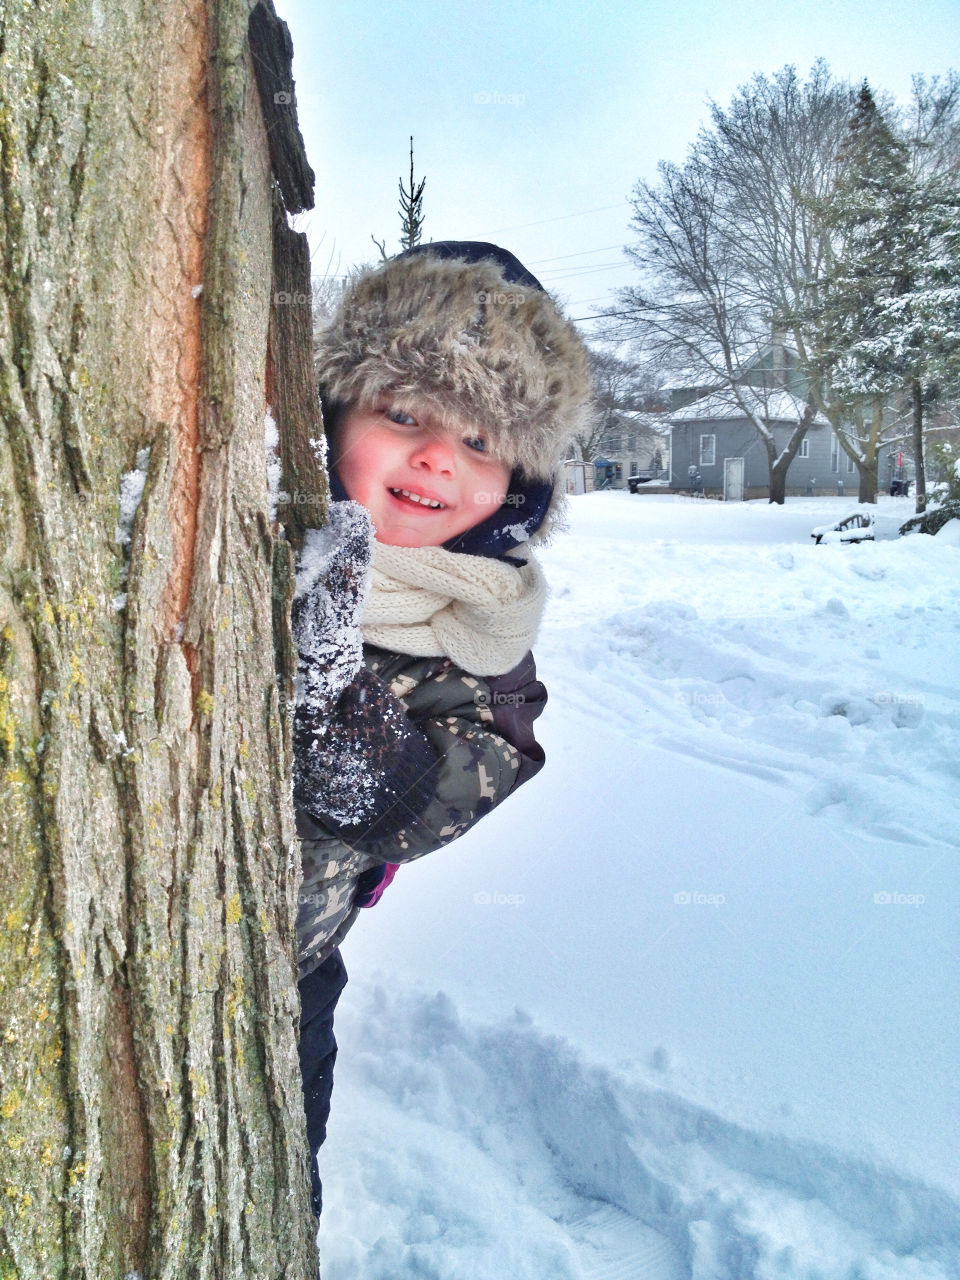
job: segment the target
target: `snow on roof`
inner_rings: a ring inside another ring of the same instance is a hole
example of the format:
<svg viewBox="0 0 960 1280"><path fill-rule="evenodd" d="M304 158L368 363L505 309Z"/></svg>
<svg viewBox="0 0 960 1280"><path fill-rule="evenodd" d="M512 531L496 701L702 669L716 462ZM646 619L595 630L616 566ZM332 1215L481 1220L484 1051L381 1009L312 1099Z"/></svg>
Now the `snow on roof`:
<svg viewBox="0 0 960 1280"><path fill-rule="evenodd" d="M633 411L623 411L618 414L628 428L642 428L662 434L669 432L671 414L667 412Z"/></svg>
<svg viewBox="0 0 960 1280"><path fill-rule="evenodd" d="M744 406L752 402L754 411L767 421L776 422L796 422L804 411L805 400L786 390L763 391L749 386L741 386L738 390L739 400L730 389L719 390L692 402L668 416L671 423L702 420L713 420L720 421L742 419L748 416ZM817 412L811 425L829 426L826 418Z"/></svg>
<svg viewBox="0 0 960 1280"><path fill-rule="evenodd" d="M724 356L720 348L716 348L712 351L707 351L704 357L705 363L701 365L676 369L670 372L665 386L667 390L685 390L712 387L719 387L723 375L717 371L725 368ZM796 348L787 342L767 342L760 345L754 353L740 362L740 368L743 374L762 366L764 359L773 351L779 351L796 361L800 358Z"/></svg>
<svg viewBox="0 0 960 1280"><path fill-rule="evenodd" d="M701 368L702 369L692 369L678 370L670 373L665 384L665 390L680 390L695 389L717 384L717 375L710 370Z"/></svg>

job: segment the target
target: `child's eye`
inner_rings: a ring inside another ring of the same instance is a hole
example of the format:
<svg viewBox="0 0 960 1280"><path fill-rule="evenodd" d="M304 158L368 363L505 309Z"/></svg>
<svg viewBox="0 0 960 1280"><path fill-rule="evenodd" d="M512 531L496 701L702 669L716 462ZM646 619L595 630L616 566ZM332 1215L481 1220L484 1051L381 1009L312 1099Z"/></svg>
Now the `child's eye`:
<svg viewBox="0 0 960 1280"><path fill-rule="evenodd" d="M388 419L400 425L415 425L415 419L410 415L398 410L392 409L383 410Z"/></svg>
<svg viewBox="0 0 960 1280"><path fill-rule="evenodd" d="M487 446L486 441L479 436L465 438L464 443L471 449L480 452L487 452Z"/></svg>

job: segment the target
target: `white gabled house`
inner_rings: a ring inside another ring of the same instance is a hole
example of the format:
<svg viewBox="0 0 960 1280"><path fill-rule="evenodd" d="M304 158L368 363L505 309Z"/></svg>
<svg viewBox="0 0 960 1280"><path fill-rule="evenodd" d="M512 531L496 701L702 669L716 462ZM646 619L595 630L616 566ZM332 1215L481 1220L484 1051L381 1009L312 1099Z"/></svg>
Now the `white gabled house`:
<svg viewBox="0 0 960 1280"><path fill-rule="evenodd" d="M600 454L594 461L594 487L626 488L630 477L643 474L655 479L668 480L670 473L670 435L669 414L645 412L620 412L616 421L604 434L600 442Z"/></svg>

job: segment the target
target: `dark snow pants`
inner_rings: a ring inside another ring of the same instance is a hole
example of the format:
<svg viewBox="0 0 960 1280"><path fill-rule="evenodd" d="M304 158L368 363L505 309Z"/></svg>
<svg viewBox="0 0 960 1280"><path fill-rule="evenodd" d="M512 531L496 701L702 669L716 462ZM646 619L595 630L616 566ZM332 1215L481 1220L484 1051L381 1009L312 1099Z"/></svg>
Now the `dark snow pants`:
<svg viewBox="0 0 960 1280"><path fill-rule="evenodd" d="M333 1068L338 1048L333 1033L333 1014L338 999L347 981L347 974L340 952L337 948L318 967L298 984L301 1006L299 1052L310 1156L312 1203L314 1212L319 1219L322 1203L322 1191L317 1165L317 1154L325 1138L333 1081Z"/></svg>

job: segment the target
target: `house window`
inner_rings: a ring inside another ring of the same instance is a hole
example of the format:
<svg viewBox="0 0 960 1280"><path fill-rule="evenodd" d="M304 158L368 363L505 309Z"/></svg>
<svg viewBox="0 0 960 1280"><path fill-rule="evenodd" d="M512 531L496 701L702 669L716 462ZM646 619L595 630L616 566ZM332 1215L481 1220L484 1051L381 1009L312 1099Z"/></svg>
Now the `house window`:
<svg viewBox="0 0 960 1280"><path fill-rule="evenodd" d="M627 438L627 448L631 451L635 450L636 446L636 434L629 434Z"/></svg>
<svg viewBox="0 0 960 1280"><path fill-rule="evenodd" d="M831 472L839 472L839 441L835 435L831 437L830 460L830 468Z"/></svg>
<svg viewBox="0 0 960 1280"><path fill-rule="evenodd" d="M714 434L700 435L700 451L699 466L710 466L715 465L716 457L716 438Z"/></svg>
<svg viewBox="0 0 960 1280"><path fill-rule="evenodd" d="M809 440L806 436L801 442L797 456L800 458L809 458L810 455Z"/></svg>
<svg viewBox="0 0 960 1280"><path fill-rule="evenodd" d="M855 470L855 463L853 458L847 455L846 464L846 472L852 474Z"/></svg>
<svg viewBox="0 0 960 1280"><path fill-rule="evenodd" d="M612 452L618 451L622 448L621 440L621 436L617 435L610 435L607 439L606 443L607 451Z"/></svg>

